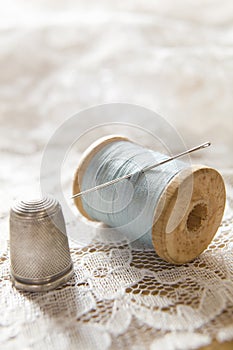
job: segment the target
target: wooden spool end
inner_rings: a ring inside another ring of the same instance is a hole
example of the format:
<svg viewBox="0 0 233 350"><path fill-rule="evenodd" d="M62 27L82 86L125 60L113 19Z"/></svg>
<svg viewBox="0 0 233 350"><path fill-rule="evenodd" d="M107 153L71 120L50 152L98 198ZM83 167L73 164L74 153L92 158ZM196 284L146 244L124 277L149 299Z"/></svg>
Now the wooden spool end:
<svg viewBox="0 0 233 350"><path fill-rule="evenodd" d="M155 215L152 233L152 238L153 244L158 255L166 261L176 264L181 264L191 261L203 252L211 242L221 222L224 211L226 198L225 187L224 182L220 174L214 169L204 166L198 165L194 165L189 168L182 171L171 180L160 198Z"/></svg>
<svg viewBox="0 0 233 350"><path fill-rule="evenodd" d="M226 197L224 181L219 173L214 169L200 165L194 165L179 172L168 184L161 196L155 213L152 231L152 241L157 254L166 261L176 264L181 264L191 261L203 252L211 242L221 222L224 210ZM109 143L121 140L131 141L125 137L119 136L108 136L98 140L89 147L83 155L75 174L73 184L73 194L80 193L82 178L90 161L96 153ZM85 211L83 207L81 197L74 198L74 203L82 215L88 219L93 220Z"/></svg>

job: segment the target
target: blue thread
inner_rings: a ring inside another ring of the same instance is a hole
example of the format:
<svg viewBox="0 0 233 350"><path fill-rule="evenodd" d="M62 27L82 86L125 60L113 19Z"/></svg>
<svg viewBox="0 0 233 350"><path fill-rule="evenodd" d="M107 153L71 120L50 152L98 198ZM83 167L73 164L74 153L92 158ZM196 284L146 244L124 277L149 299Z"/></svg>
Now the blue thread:
<svg viewBox="0 0 233 350"><path fill-rule="evenodd" d="M81 187L81 191L91 188L95 186L133 172L134 174L131 178L97 191L88 194L82 197L83 208L92 219L103 222L111 227L116 228L127 236L132 241L141 238L148 246L152 246L151 233L154 215L159 199L163 191L171 179L179 172L183 169L188 167L188 164L178 160L174 160L168 163L146 172L141 172L142 168L169 158L168 156L159 153L145 148L128 141L121 140L110 143L102 148L91 160L83 176Z"/></svg>

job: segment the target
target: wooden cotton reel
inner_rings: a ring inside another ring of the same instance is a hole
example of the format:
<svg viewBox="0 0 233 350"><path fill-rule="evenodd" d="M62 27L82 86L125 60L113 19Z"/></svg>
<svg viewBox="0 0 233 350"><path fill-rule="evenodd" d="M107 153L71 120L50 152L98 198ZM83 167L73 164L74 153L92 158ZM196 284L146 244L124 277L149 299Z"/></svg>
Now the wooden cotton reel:
<svg viewBox="0 0 233 350"><path fill-rule="evenodd" d="M156 206L152 220L151 239L155 250L160 257L169 262L176 264L181 264L192 260L205 250L214 236L221 222L224 210L226 196L224 183L220 174L214 169L200 165L187 166L182 169L170 179L162 191ZM98 140L89 147L84 154L80 162L74 178L73 187L73 194L83 191L82 184L87 171L91 161L96 157L108 146L118 145L121 141L132 142L126 138L119 136L109 136ZM90 220L94 219L84 208L84 202L85 198L78 197L74 199L76 206L83 216ZM180 193L185 195L189 188L191 182L192 188L187 206L178 198ZM179 223L171 226L171 221ZM95 216L94 221L101 219ZM173 228L168 229L169 226Z"/></svg>

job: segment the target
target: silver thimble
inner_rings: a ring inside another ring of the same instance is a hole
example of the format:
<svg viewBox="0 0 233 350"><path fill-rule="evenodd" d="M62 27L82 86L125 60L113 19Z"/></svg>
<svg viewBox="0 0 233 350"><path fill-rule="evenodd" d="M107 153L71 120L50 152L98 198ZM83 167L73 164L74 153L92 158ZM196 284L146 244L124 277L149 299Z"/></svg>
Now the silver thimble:
<svg viewBox="0 0 233 350"><path fill-rule="evenodd" d="M55 288L69 280L73 273L73 267L70 254L64 219L61 207L57 200L50 197L32 201L18 201L12 208L10 214L10 250L11 272L12 281L16 288L27 291L47 291Z"/></svg>

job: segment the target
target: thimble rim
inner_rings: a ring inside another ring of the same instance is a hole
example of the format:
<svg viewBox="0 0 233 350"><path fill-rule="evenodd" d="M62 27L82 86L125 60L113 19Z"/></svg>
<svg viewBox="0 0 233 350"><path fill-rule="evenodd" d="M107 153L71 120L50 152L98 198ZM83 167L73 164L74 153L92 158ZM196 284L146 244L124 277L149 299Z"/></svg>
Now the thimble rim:
<svg viewBox="0 0 233 350"><path fill-rule="evenodd" d="M68 268L64 270L60 273L55 276L54 276L49 279L41 279L40 282L36 279L29 279L31 280L16 277L12 272L11 275L11 279L14 286L19 290L31 292L43 292L53 290L69 281L70 279L74 274L73 262L68 267Z"/></svg>

